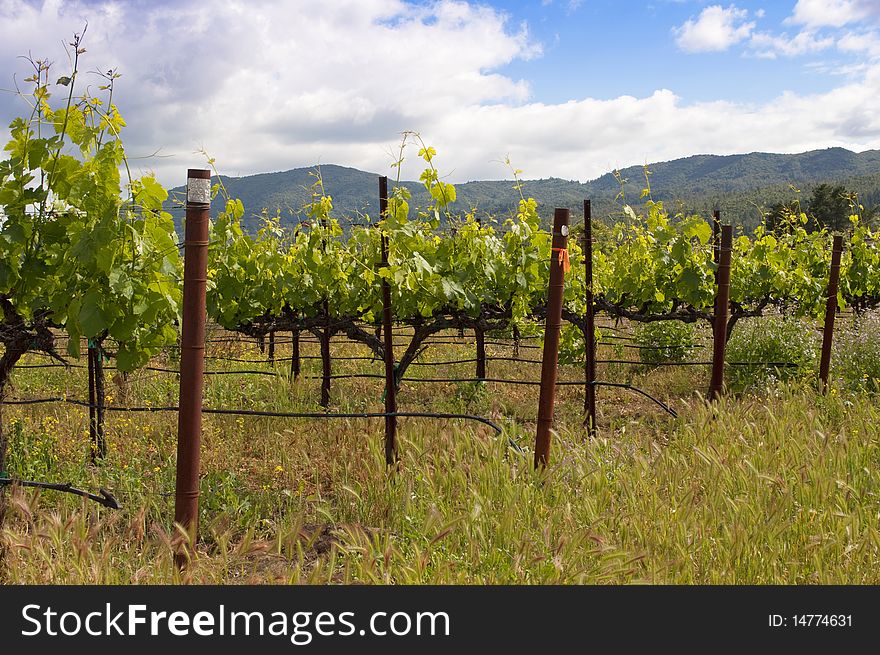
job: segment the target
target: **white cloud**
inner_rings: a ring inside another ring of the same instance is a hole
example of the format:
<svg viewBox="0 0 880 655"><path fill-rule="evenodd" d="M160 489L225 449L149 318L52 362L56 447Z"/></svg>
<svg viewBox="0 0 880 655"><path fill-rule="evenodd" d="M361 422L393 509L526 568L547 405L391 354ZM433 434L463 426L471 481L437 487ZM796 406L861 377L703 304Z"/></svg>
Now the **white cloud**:
<svg viewBox="0 0 880 655"><path fill-rule="evenodd" d="M786 22L804 25L811 28L826 27L841 27L848 24L874 18L880 18L880 3L876 0L798 0L791 15Z"/></svg>
<svg viewBox="0 0 880 655"><path fill-rule="evenodd" d="M325 163L337 163L390 174L388 152L404 129L418 129L439 152L437 163L452 182L506 177L506 168L493 162L507 154L530 177L593 178L614 167L704 153L726 154L753 151L794 152L837 145L857 150L880 147L880 65L873 64L832 92L809 95L784 94L769 103L687 102L666 88L642 97L625 96L601 101L586 96L560 105L530 101L528 84L498 72L508 62L540 54L524 26L510 24L498 10L457 2L413 5L397 0L340 0L334 3L227 0L222 3L166 2L142 7L119 3L81 4L55 0L38 7L23 0L0 0L0 86L9 86L13 71L26 72L17 54L48 54L61 64L66 62L59 42L89 18L86 69L119 67L123 74L116 94L128 124L126 141L130 155L147 154L159 147L174 157L134 163L155 169L164 184L180 184L187 168L205 163L193 151L203 144L227 175L248 174ZM24 103L0 94L0 111L4 120L24 112ZM410 179L419 175L416 162L408 162L403 174ZM841 48L867 47L867 41L842 41Z"/></svg>
<svg viewBox="0 0 880 655"><path fill-rule="evenodd" d="M755 22L747 22L748 11L744 9L739 9L734 5L725 8L719 5L712 5L704 9L696 20L692 19L687 20L683 25L673 29L677 44L683 51L692 53L714 51L723 51L735 44L747 39L755 28Z"/></svg>
<svg viewBox="0 0 880 655"><path fill-rule="evenodd" d="M795 36L765 32L755 32L748 43L756 56L773 59L779 56L792 57L824 51L836 47L840 52L872 57L876 56L876 34L870 32L845 32L842 28L855 23L868 26L876 19L880 20L880 0L797 0L791 15L782 22L786 24L804 26ZM848 71L855 70L853 64L844 64ZM818 70L815 65L812 70Z"/></svg>
<svg viewBox="0 0 880 655"><path fill-rule="evenodd" d="M531 177L554 176L585 180L609 171L613 167L630 165L646 161L659 161L701 153L728 154L756 151L793 152L836 146L859 150L880 147L880 111L872 99L880 90L880 66L860 80L827 93L805 96L786 93L763 105L726 102L685 103L670 90L660 90L645 98L625 96L605 101L589 99L557 105L532 103L517 107L502 105L464 109L442 117L433 133L441 152L455 153L460 180L483 173L488 153L509 153L513 162ZM468 126L466 135L460 135L462 125Z"/></svg>
<svg viewBox="0 0 880 655"><path fill-rule="evenodd" d="M832 76L845 77L854 80L861 79L871 67L870 64L862 62L853 64L832 60L826 61L817 61L805 63L805 70L819 74Z"/></svg>
<svg viewBox="0 0 880 655"><path fill-rule="evenodd" d="M821 37L808 30L804 30L792 37L786 34L777 35L768 33L754 33L749 42L750 48L754 49L756 56L766 58L775 58L779 55L791 57L818 52L834 47L835 39L829 36Z"/></svg>
<svg viewBox="0 0 880 655"><path fill-rule="evenodd" d="M849 33L842 36L837 42L838 49L844 52L866 56L872 59L880 59L880 33L876 32L867 32L865 33Z"/></svg>
<svg viewBox="0 0 880 655"><path fill-rule="evenodd" d="M445 0L424 6L396 0L302 0L282 2L227 0L222 3L183 1L147 5L49 0L38 6L23 0L0 0L0 59L4 86L11 85L12 67L23 65L16 57L31 50L57 60L59 76L67 62L57 39L68 37L88 20L86 67L105 69L116 65L122 73L116 97L129 124L128 139L132 153L148 153L159 147L188 161L190 152L204 145L228 172L299 166L320 156L375 166L364 153L378 152L402 130L431 125L432 117L466 105L498 102L521 103L529 97L528 83L492 72L515 59L527 59L541 54L524 25L509 25L502 13L487 7ZM9 98L0 97L0 112L11 117ZM156 160L156 168L186 165Z"/></svg>

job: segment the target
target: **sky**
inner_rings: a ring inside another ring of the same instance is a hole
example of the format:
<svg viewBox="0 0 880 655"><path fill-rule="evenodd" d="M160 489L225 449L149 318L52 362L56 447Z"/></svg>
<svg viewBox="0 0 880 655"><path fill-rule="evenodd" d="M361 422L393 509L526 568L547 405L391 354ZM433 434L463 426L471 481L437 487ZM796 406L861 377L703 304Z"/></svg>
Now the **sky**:
<svg viewBox="0 0 880 655"><path fill-rule="evenodd" d="M458 0L137 0L113 2L90 0L0 0L0 140L7 141L9 121L28 112L28 104L13 91L30 72L26 56L52 60L52 80L70 73L65 44L87 24L78 87L97 93L102 80L94 71L118 70L114 101L128 124L122 136L135 174L152 172L168 187L184 183L187 167L205 168L204 149L224 175L245 175L323 164L338 164L389 175L404 131L414 131L438 151L435 163L447 182L511 178L506 158L528 179L553 177L585 181L622 167L699 154L729 154L759 151L789 153L838 146L857 151L880 148L880 0L538 0L473 2ZM416 179L421 169L413 147L404 151L403 178ZM66 88L55 85L53 101L60 102Z"/></svg>

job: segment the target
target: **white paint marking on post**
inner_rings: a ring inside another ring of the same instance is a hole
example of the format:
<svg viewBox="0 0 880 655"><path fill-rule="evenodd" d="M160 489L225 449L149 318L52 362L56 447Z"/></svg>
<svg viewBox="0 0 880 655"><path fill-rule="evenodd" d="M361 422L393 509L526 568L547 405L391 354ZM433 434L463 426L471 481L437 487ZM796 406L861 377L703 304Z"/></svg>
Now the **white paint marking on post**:
<svg viewBox="0 0 880 655"><path fill-rule="evenodd" d="M209 204L210 200L211 188L210 179L187 178L187 203L202 204Z"/></svg>

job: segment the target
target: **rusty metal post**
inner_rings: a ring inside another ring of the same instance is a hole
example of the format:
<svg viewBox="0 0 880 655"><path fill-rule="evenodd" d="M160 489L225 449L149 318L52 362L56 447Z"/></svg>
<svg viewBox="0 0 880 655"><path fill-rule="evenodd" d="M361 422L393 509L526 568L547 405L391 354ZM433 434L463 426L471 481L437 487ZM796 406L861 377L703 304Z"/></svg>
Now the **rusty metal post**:
<svg viewBox="0 0 880 655"><path fill-rule="evenodd" d="M387 279L382 278L381 284L383 312L382 331L384 338L385 387L385 414L393 414L397 412L396 389L397 383L393 347L392 311L390 285ZM397 416L387 415L385 419L385 453L386 465L391 466L397 462ZM380 216L383 220L386 216L388 200L387 177L383 176L379 178L379 202ZM383 268L388 266L388 247L387 238L383 231L381 238L381 264Z"/></svg>
<svg viewBox="0 0 880 655"><path fill-rule="evenodd" d="M570 214L569 210L556 208L554 216L547 311L546 317L537 428L534 463L536 468L544 468L548 463L554 412L554 406L556 386L565 270L568 266L568 257L567 246Z"/></svg>
<svg viewBox="0 0 880 655"><path fill-rule="evenodd" d="M299 329L294 329L291 334L292 338L291 372L291 378L294 380L298 379L301 370L300 349L300 333Z"/></svg>
<svg viewBox="0 0 880 655"><path fill-rule="evenodd" d="M180 373L175 511L175 522L186 529L194 543L198 536L199 480L200 451L206 329L206 289L210 200L210 170L189 169L187 179L187 192L184 255L184 281ZM182 548L177 551L176 560L179 566L185 565L189 554Z"/></svg>
<svg viewBox="0 0 880 655"><path fill-rule="evenodd" d="M727 336L727 325L729 313L729 299L730 273L732 246L732 226L726 225L721 227L721 239L718 266L716 274L717 286L713 324L713 356L712 375L708 394L711 400L717 399L722 394L724 383L724 372L725 352Z"/></svg>
<svg viewBox="0 0 880 655"><path fill-rule="evenodd" d="M594 383L596 379L596 350L592 258L592 229L591 200L587 199L584 203L584 237L585 275L585 327L584 331L585 351L585 403L584 408L585 416L584 425L588 430L588 435L591 439L596 436L596 387Z"/></svg>
<svg viewBox="0 0 880 655"><path fill-rule="evenodd" d="M486 366L485 332L481 327L480 327L475 328L476 346L476 378L479 380L483 380L487 377Z"/></svg>
<svg viewBox="0 0 880 655"><path fill-rule="evenodd" d="M833 241L831 265L827 293L826 310L824 323L822 347L820 365L820 374L821 390L823 394L827 392L830 367L832 343L835 319L837 308L837 298L839 282L840 265L843 246L843 239L842 235L835 235Z"/></svg>

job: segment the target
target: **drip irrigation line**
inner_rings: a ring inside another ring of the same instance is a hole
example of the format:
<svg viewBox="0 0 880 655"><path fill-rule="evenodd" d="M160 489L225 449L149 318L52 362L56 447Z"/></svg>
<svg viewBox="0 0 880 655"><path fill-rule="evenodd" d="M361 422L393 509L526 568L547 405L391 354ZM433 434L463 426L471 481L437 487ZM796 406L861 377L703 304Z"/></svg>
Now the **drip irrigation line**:
<svg viewBox="0 0 880 655"><path fill-rule="evenodd" d="M615 347L643 350L662 350L671 348L696 349L706 348L707 344L679 345L672 346L668 345L641 345L625 343Z"/></svg>
<svg viewBox="0 0 880 655"><path fill-rule="evenodd" d="M624 364L646 366L663 366L667 367L686 366L705 366L712 365L712 361L666 362L650 363L634 360L604 359L596 359L596 363L613 364ZM726 365L737 366L795 367L800 366L796 363L790 362L726 362ZM478 362L476 358L452 360L433 362L412 362L409 366L427 366L460 364ZM487 356L486 361L506 361L533 364L542 364L541 360L501 356ZM578 366L584 363L579 361L564 365Z"/></svg>
<svg viewBox="0 0 880 655"><path fill-rule="evenodd" d="M234 375L238 374L245 375L258 375L276 377L289 377L289 374L276 371L256 370L233 370L231 371L204 371L204 376L227 375ZM172 373L179 374L179 371L174 369L168 369L150 368L149 370Z"/></svg>
<svg viewBox="0 0 880 655"><path fill-rule="evenodd" d="M106 507L113 509L121 509L121 506L113 495L104 488L99 488L99 495L94 494L74 487L72 483L52 483L31 481L0 477L0 487L10 485L14 485L59 491L73 494L86 498Z"/></svg>
<svg viewBox="0 0 880 655"><path fill-rule="evenodd" d="M214 343L257 343L261 335L254 335L236 332L233 336L208 337L205 342ZM263 336L268 338L271 333L275 333L275 344L287 344L292 343L293 339L286 334L292 330L297 328L295 326L286 325L282 327L267 329ZM342 319L332 320L328 322L323 322L307 327L300 327L301 333L307 333L312 328L322 328L329 327L333 328L346 327L352 325L351 319ZM311 319L316 320L323 318L321 317L311 317ZM376 327L372 325L372 330ZM306 340L301 337L301 341Z"/></svg>
<svg viewBox="0 0 880 655"><path fill-rule="evenodd" d="M381 324L373 324L369 323L355 322L355 325L360 328L366 330L371 330L375 331ZM405 331L410 332L413 330L412 326L401 324L402 325L397 325L392 328L392 332L396 332L400 333Z"/></svg>
<svg viewBox="0 0 880 655"><path fill-rule="evenodd" d="M491 420L485 417L474 415L451 413L423 412L412 412L404 411L388 413L378 412L357 412L345 413L323 412L281 412L265 410L223 409L202 407L202 412L206 414L292 418L383 418L389 416L424 418L453 419L472 420L482 423L492 428L499 434L503 432L502 428ZM59 397L39 398L15 400L5 400L3 404L14 405L26 405L60 403L65 403L83 407L97 406L84 401ZM104 411L121 412L147 413L156 412L172 412L180 410L177 406L135 407L103 405ZM4 478L0 478L0 484L3 484Z"/></svg>
<svg viewBox="0 0 880 655"><path fill-rule="evenodd" d="M473 339L464 338L445 341L431 339L427 339L422 342L422 345L472 345ZM344 335L338 335L331 338L331 343L335 345L342 344L363 346L369 348L369 345L361 341L349 339ZM319 340L315 338L300 338L300 344L320 344ZM402 347L406 347L410 345L410 340L399 340L394 342L395 348ZM501 346L507 344L497 344Z"/></svg>
<svg viewBox="0 0 880 655"><path fill-rule="evenodd" d="M416 383L492 383L531 386L541 386L541 381L509 379L505 378L493 378L489 377L483 378L415 378L407 377L399 379L399 382ZM353 373L351 374L335 374L328 377L331 379L385 379L385 375L369 373ZM586 384L586 380L577 380L569 381L557 380L556 386L582 386ZM305 379L322 380L324 376L300 376Z"/></svg>
<svg viewBox="0 0 880 655"><path fill-rule="evenodd" d="M532 386L541 386L541 381L522 380L499 378L488 378L402 378L399 382L418 383L493 383ZM556 386L583 386L587 382L584 380L578 380L570 381L556 380ZM375 376L368 374L363 374L358 377L385 377L383 376Z"/></svg>
<svg viewBox="0 0 880 655"><path fill-rule="evenodd" d="M491 345L510 348L515 348L518 346L512 342L506 342L495 340L486 340L485 343L487 345ZM527 349L543 349L543 346L539 345L527 344L519 344L518 348Z"/></svg>
<svg viewBox="0 0 880 655"><path fill-rule="evenodd" d="M664 362L644 362L636 360L612 359L596 359L596 363L658 367L701 366L712 366L712 361ZM289 374L276 371L254 370L230 370L228 371L204 371L205 375L228 375L243 374L289 377ZM799 364L792 362L725 362L729 366L754 367L799 368ZM86 365L74 364L48 363L46 364L18 364L15 368L30 369L61 368L70 368L85 369ZM425 362L413 361L409 366L434 366L473 363L478 362L476 358ZM212 356L206 358L225 361L260 364L271 364L276 362L289 361L293 358L276 358L272 360L253 360ZM486 361L506 361L533 364L542 364L541 360L501 356L487 356ZM136 370L179 374L179 369L146 366ZM342 379L350 377L384 377L377 374L337 374L329 377L333 379ZM376 357L363 356L361 357L333 357L333 361L342 360L354 360L380 362ZM301 356L301 359L321 360L321 356ZM323 379L323 376L302 376L306 379ZM104 370L117 370L116 366L105 366ZM569 365L576 366L583 362L575 362ZM474 378L473 382L485 379ZM408 378L404 381L414 381Z"/></svg>
<svg viewBox="0 0 880 655"><path fill-rule="evenodd" d="M733 366L764 366L784 368L799 368L800 364L792 362L725 362L726 365Z"/></svg>
<svg viewBox="0 0 880 655"><path fill-rule="evenodd" d="M230 371L204 371L204 375L230 375L239 374L270 375L274 376L282 374L274 371L240 370L232 370ZM31 364L17 365L16 368L27 368L31 369L48 368L75 368L82 369L87 368L85 365L52 363L54 364ZM179 374L179 369L174 369L150 366L144 366L136 370L168 373L171 374ZM103 366L104 370L118 370L116 366Z"/></svg>
<svg viewBox="0 0 880 655"><path fill-rule="evenodd" d="M419 418L455 419L475 421L489 426L500 436L504 430L491 420L483 416L456 413L399 411L395 412L353 412L345 413L323 412L282 412L263 410L229 409L208 408L203 407L201 411L205 414L289 418L315 418L319 419L336 418L384 418L389 416ZM5 400L4 404L19 405L27 405L51 403L65 403L83 407L99 406L84 401L59 397L50 398L15 400ZM107 405L102 405L103 411L124 412L171 412L180 411L178 406L148 407L130 407ZM518 445L508 438L510 443L518 449ZM31 483L31 486L47 484L49 483ZM73 493L87 494L76 489ZM66 489L70 485L58 485ZM3 484L4 478L0 478L0 484ZM96 498L89 495L90 498L99 502ZM17 481L5 483L10 484Z"/></svg>
<svg viewBox="0 0 880 655"><path fill-rule="evenodd" d="M521 385L532 386L540 386L542 382L538 381L518 380L498 378L490 378L403 378L400 382L419 383L487 383L491 382L496 383ZM557 381L558 385L566 383Z"/></svg>
<svg viewBox="0 0 880 655"><path fill-rule="evenodd" d="M452 419L471 420L482 423L492 428L499 435L503 433L502 428L489 419L481 416L452 413L418 412L401 411L388 413L382 412L349 413L317 412L288 413L257 410L231 410L203 408L204 413L226 415L257 416L291 418L383 418L391 416L403 417L424 418Z"/></svg>
<svg viewBox="0 0 880 655"><path fill-rule="evenodd" d="M426 346L437 345L472 345L474 337L445 337L425 339L422 344ZM521 344L517 345L512 341L499 341L494 339L484 341L485 345L490 345L508 348L535 349L542 349L544 346L533 344ZM617 347L645 350L661 350L672 347L668 345L641 345L625 343ZM351 340L347 338L341 338L338 343L352 344L366 346L363 342ZM683 346L674 346L689 349L707 348L708 344L694 344ZM404 347L409 345L410 341L400 341L394 343L394 347ZM301 339L299 343L321 343L316 339ZM280 342L276 341L276 346Z"/></svg>
<svg viewBox="0 0 880 655"><path fill-rule="evenodd" d="M428 366L451 365L469 363L474 363L480 361L476 358L471 358L467 359L439 361L424 362L414 361L409 364L411 366ZM485 359L486 362L493 360L502 359L488 356Z"/></svg>
<svg viewBox="0 0 880 655"><path fill-rule="evenodd" d="M634 386L622 383L617 383L598 381L593 381L589 383L595 386L606 386L627 389L640 394L652 401L663 409L674 418L678 418L677 413L672 408L643 390Z"/></svg>
<svg viewBox="0 0 880 655"><path fill-rule="evenodd" d="M295 357L275 357L272 359L251 359L230 357L218 356L206 356L205 359L209 359L239 363L268 364L276 362L292 361ZM373 361L377 359L375 356L332 356L333 361ZM323 359L318 355L301 355L298 359L305 360L318 360Z"/></svg>
<svg viewBox="0 0 880 655"><path fill-rule="evenodd" d="M667 362L663 362L651 363L639 361L607 359L597 359L596 363L638 365L652 367L702 366L710 366L714 363L710 361ZM791 362L725 362L725 365L732 366L757 366L778 367L782 368L786 367L795 368L799 367L799 364Z"/></svg>

